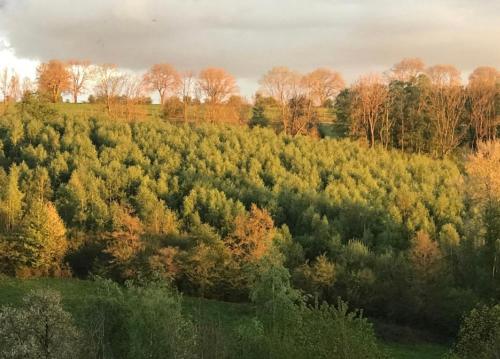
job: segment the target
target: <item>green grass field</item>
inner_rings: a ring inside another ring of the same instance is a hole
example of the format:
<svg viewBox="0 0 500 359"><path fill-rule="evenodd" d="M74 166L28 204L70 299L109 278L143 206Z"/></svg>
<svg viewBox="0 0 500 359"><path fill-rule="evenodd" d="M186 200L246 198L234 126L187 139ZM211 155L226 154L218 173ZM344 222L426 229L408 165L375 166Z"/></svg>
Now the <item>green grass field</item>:
<svg viewBox="0 0 500 359"><path fill-rule="evenodd" d="M59 291L63 298L63 306L74 315L78 316L81 306L85 299L95 291L95 285L90 281L71 279L60 279L46 278L27 280L0 277L0 305L15 305L21 301L23 296L32 289L51 289ZM253 308L249 305L188 297L184 297L184 311L191 316L219 323L222 329L229 330L238 323L241 318L253 315ZM392 358L401 359L435 359L440 358L447 352L447 348L438 344L421 342L408 344L404 343L389 343L383 342L382 344Z"/></svg>

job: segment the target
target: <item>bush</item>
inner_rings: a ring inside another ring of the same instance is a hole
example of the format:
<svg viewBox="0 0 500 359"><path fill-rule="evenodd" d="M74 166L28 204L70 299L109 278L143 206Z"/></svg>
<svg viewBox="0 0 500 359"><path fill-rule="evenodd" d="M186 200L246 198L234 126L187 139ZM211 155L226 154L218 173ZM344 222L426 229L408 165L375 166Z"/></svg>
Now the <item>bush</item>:
<svg viewBox="0 0 500 359"><path fill-rule="evenodd" d="M458 341L455 347L453 354L459 358L468 359L481 359L498 358L500 355L500 304L493 306L482 306L474 309L465 317L459 332Z"/></svg>
<svg viewBox="0 0 500 359"><path fill-rule="evenodd" d="M196 356L197 343L195 329L191 321L184 317L181 310L181 296L164 284L154 282L142 285L134 285L130 283L124 288L111 281L98 279L99 287L98 293L87 302L84 319L84 324L88 350L93 358L131 358L135 359L146 358L152 359L175 358L192 358Z"/></svg>

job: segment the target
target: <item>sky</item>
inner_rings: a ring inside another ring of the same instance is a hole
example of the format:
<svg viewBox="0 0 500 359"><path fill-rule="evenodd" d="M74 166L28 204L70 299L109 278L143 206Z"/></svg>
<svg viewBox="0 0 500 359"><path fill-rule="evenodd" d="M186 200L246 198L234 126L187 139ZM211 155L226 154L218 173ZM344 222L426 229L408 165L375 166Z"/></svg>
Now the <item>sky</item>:
<svg viewBox="0 0 500 359"><path fill-rule="evenodd" d="M251 1L223 0L0 0L0 68L7 66L13 68L24 76L35 77L37 64L42 60L75 58L91 60L95 63L115 63L121 67L135 71L144 71L153 63L170 63L180 70L198 71L207 66L223 67L236 77L242 94L249 97L258 89L258 81L265 72L274 66L283 65L304 73L319 67L329 67L341 72L349 84L362 74L385 71L404 57L421 57L428 65L451 63L466 74L476 67L483 65L500 67L500 0L255 0Z"/></svg>

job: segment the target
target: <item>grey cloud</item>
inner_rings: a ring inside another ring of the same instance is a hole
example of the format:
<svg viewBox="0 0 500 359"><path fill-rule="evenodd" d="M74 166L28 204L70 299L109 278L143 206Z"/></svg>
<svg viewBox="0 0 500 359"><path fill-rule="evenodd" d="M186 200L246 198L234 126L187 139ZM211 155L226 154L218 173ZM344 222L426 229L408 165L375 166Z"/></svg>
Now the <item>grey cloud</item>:
<svg viewBox="0 0 500 359"><path fill-rule="evenodd" d="M243 2L228 0L94 0L78 1L0 0L0 33L4 34L19 57L46 59L76 57L90 59L96 63L111 62L136 70L144 69L153 63L167 61L182 69L199 69L205 66L223 66L247 83L255 81L269 68L276 65L287 65L301 71L307 71L317 66L331 66L345 73L348 80L364 72L387 68L404 56L419 56L429 63L449 62L467 71L482 64L496 66L500 65L499 28L500 2L493 0L470 1L462 0L419 1L415 0L352 0L259 0Z"/></svg>

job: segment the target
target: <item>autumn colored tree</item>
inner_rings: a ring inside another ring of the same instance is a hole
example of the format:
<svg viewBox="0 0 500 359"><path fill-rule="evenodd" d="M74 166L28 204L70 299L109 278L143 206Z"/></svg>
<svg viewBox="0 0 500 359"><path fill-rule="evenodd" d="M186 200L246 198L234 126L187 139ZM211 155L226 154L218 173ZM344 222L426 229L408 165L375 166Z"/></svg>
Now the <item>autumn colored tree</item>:
<svg viewBox="0 0 500 359"><path fill-rule="evenodd" d="M437 242L431 239L427 232L419 230L413 240L412 247L410 251L410 260L416 274L421 281L427 282L433 280L440 270L442 254Z"/></svg>
<svg viewBox="0 0 500 359"><path fill-rule="evenodd" d="M478 67L470 74L467 89L468 100L470 107L470 119L473 130L474 128L475 144L476 147L480 141L486 141L495 140L497 133L497 129L500 124L500 116L497 112L496 105L500 91L500 72L492 67Z"/></svg>
<svg viewBox="0 0 500 359"><path fill-rule="evenodd" d="M51 102L56 103L61 100L60 99L61 94L70 90L71 81L70 74L67 69L66 64L58 60L50 60L49 62L38 65L37 72L38 90L49 98Z"/></svg>
<svg viewBox="0 0 500 359"><path fill-rule="evenodd" d="M387 109L388 89L380 75L372 74L361 77L352 87L353 97L351 104L352 108L351 114L353 118L353 128L351 129L354 133L358 132L362 129L367 134L371 147L375 146L376 132L387 115Z"/></svg>
<svg viewBox="0 0 500 359"><path fill-rule="evenodd" d="M319 68L302 77L302 85L305 89L309 98L312 100L315 106L323 106L327 100L333 100L341 90L345 87L345 83L340 73L327 68Z"/></svg>
<svg viewBox="0 0 500 359"><path fill-rule="evenodd" d="M92 79L93 73L93 68L89 60L80 60L72 59L67 61L66 65L69 76L70 81L69 90L73 98L73 102L76 103L78 102L78 96L87 89L88 82Z"/></svg>
<svg viewBox="0 0 500 359"><path fill-rule="evenodd" d="M112 64L104 64L96 67L95 91L97 96L103 98L107 109L108 113L111 112L112 105L116 102L117 98L120 94L123 89L125 78L123 74L119 71L116 65Z"/></svg>
<svg viewBox="0 0 500 359"><path fill-rule="evenodd" d="M160 104L164 104L166 99L168 95L175 95L180 88L182 84L181 76L173 66L169 64L155 64L148 70L144 76L144 81L147 86L149 90L156 91L158 92L160 99Z"/></svg>
<svg viewBox="0 0 500 359"><path fill-rule="evenodd" d="M417 78L417 76L423 73L425 69L425 65L423 61L419 58L405 58L397 63L391 68L390 72L390 76L391 80L395 80L403 82L410 82Z"/></svg>
<svg viewBox="0 0 500 359"><path fill-rule="evenodd" d="M230 249L233 256L242 260L250 262L254 262L260 259L266 253L270 246L275 233L273 220L269 214L265 209L260 209L254 204L252 204L249 215L238 215L235 219L234 224L235 228L232 234L225 240Z"/></svg>
<svg viewBox="0 0 500 359"><path fill-rule="evenodd" d="M234 77L221 68L206 68L200 72L197 83L199 88L209 104L217 105L229 99L230 96L236 94L238 90L235 79Z"/></svg>
<svg viewBox="0 0 500 359"><path fill-rule="evenodd" d="M110 262L113 274L122 280L130 278L134 275L135 269L130 267L130 263L139 252L143 249L143 245L140 239L140 237L144 230L142 224L138 218L132 215L131 210L125 206L117 204L113 204L111 209L112 221L112 231L106 235L107 243L105 251L111 258Z"/></svg>

